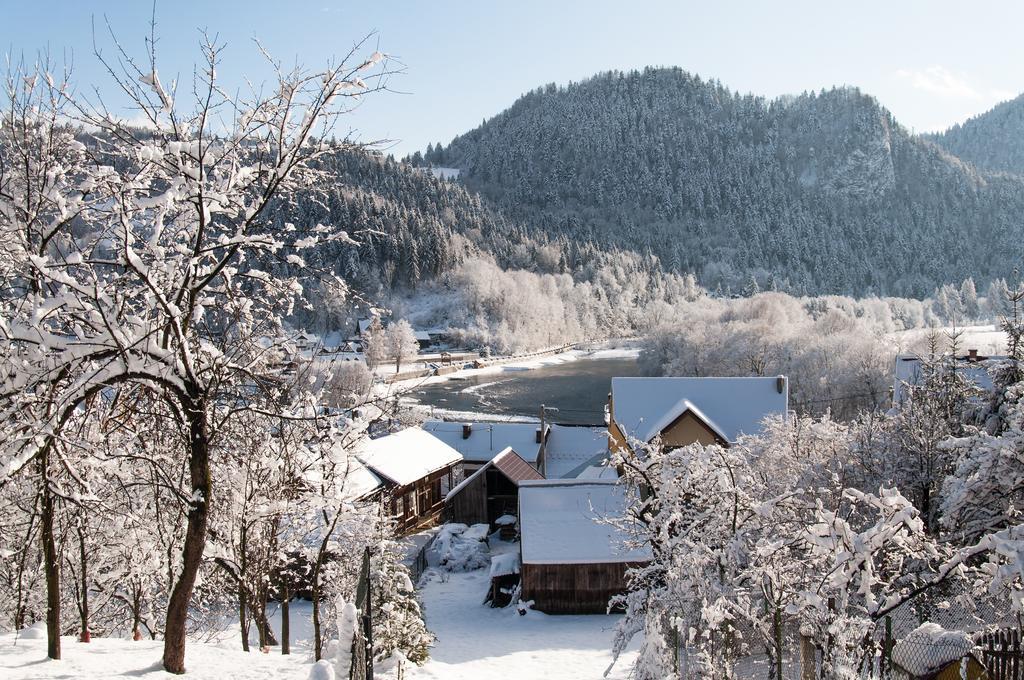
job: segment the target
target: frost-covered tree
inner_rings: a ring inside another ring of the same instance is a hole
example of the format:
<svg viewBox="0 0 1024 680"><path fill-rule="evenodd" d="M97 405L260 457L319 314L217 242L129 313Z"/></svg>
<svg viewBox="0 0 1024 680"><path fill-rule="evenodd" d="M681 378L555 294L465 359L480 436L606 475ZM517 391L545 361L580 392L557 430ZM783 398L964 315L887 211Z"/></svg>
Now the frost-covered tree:
<svg viewBox="0 0 1024 680"><path fill-rule="evenodd" d="M414 664L421 665L427 660L434 637L427 629L424 621L422 607L418 599L407 568L402 563L397 544L386 538L373 547L371 562L371 589L375 614L373 622L374 655L379 662L388 659L397 651Z"/></svg>
<svg viewBox="0 0 1024 680"><path fill-rule="evenodd" d="M0 202L1 260L10 272L0 323L0 418L3 422L3 475L17 475L34 466L49 475L48 457L60 448L67 426L89 400L112 391L153 393L167 410L180 435L173 450L187 474L181 493L186 529L165 618L163 666L168 672L183 673L187 615L204 553L216 490L212 473L220 454L218 432L233 412L260 409L285 417L305 417L301 395L285 395L279 386L281 321L301 291L300 274L281 274L280 261L303 273L302 252L326 241L350 242L347 232L314 224L279 224L269 210L275 198L316 181L307 161L325 152L333 123L352 100L380 86L384 56L378 53L333 64L319 71L285 70L273 61L274 87L234 98L219 87L216 74L222 48L208 41L202 45L204 62L186 91L161 81L152 40L147 61L140 63L121 50L120 69L99 55L146 122L144 129L127 125L115 113L78 99L43 68L15 75L25 86L10 93L0 144ZM10 162L26 149L34 156L30 163ZM343 294L344 282L320 278ZM77 131L63 127L69 118L84 125Z"/></svg>
<svg viewBox="0 0 1024 680"><path fill-rule="evenodd" d="M387 332L384 328L379 317L375 314L370 325L362 339L364 354L368 366L373 370L389 357Z"/></svg>
<svg viewBox="0 0 1024 680"><path fill-rule="evenodd" d="M415 356L419 350L419 345L416 339L414 331L410 323L403 318L390 324L386 332L385 344L387 356L395 362L396 373L400 371L401 364L404 359Z"/></svg>

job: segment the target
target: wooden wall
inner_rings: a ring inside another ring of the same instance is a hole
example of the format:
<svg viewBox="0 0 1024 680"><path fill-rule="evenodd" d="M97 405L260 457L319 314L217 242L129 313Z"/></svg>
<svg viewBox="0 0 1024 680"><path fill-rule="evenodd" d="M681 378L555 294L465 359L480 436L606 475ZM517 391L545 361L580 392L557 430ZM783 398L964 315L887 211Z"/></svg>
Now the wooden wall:
<svg viewBox="0 0 1024 680"><path fill-rule="evenodd" d="M469 525L487 522L487 494L486 473L482 473L472 480L446 503L443 521L464 523Z"/></svg>
<svg viewBox="0 0 1024 680"><path fill-rule="evenodd" d="M550 614L589 614L606 613L609 598L626 590L625 571L630 565L623 563L600 563L596 564L565 564L545 565L523 564L521 568L522 582L522 600L534 600L534 609Z"/></svg>
<svg viewBox="0 0 1024 680"><path fill-rule="evenodd" d="M399 535L406 535L435 525L440 522L445 499L441 494L443 478L448 477L450 483L455 464L453 465L433 473L409 485L390 489L389 494L392 499L390 503L390 512L397 522L396 530ZM397 499L401 499L401 510Z"/></svg>

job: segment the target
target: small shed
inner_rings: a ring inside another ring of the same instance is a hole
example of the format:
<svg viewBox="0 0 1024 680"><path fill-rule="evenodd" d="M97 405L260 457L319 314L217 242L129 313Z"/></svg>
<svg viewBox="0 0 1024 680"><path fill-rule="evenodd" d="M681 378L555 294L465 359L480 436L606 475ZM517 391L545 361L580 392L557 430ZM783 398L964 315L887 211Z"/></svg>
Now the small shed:
<svg viewBox="0 0 1024 680"><path fill-rule="evenodd" d="M433 525L440 519L445 495L453 485L455 471L462 461L462 455L436 438L417 428L411 428L364 442L357 451L357 458L384 483L386 495L390 496L390 512L397 522L398 533L403 534Z"/></svg>
<svg viewBox="0 0 1024 680"><path fill-rule="evenodd" d="M532 600L534 609L551 614L577 614L606 613L610 597L626 591L625 571L631 566L649 562L652 556L648 547L628 546L629 534L614 522L626 519L626 490L614 480L591 480L561 479L553 480L524 481L520 484L521 584L523 601Z"/></svg>
<svg viewBox="0 0 1024 680"><path fill-rule="evenodd" d="M504 516L518 513L519 486L522 481L543 479L540 473L509 446L465 479L445 496L445 521L468 524L487 523L493 530L498 519Z"/></svg>

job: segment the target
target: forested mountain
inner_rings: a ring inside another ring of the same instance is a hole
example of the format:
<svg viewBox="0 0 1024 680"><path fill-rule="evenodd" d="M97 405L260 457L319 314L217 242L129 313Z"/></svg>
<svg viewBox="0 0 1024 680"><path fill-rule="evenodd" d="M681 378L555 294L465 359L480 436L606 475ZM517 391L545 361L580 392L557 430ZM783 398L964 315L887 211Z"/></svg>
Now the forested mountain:
<svg viewBox="0 0 1024 680"><path fill-rule="evenodd" d="M942 133L929 136L938 144L963 160L971 162L979 169L1024 175L1024 94L1012 100L1001 103L989 111L954 126Z"/></svg>
<svg viewBox="0 0 1024 680"><path fill-rule="evenodd" d="M975 170L932 142L908 133L877 101L855 89L844 88L771 100L737 93L676 69L648 69L641 72L611 72L565 87L548 86L526 94L505 111L445 146L427 148L424 163L461 169L461 180L534 234L567 236L572 243L587 242L653 253L671 270L696 272L704 286L738 290L756 283L792 291L925 296L938 284L971 276L983 281L1010 273L1024 253L1020 215L1024 213L1024 180Z"/></svg>

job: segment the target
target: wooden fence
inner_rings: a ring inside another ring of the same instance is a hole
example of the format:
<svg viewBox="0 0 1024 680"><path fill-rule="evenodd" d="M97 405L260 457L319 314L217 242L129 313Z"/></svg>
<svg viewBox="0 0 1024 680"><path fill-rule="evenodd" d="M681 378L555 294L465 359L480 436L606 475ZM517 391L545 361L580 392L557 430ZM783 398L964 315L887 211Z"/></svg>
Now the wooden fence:
<svg viewBox="0 0 1024 680"><path fill-rule="evenodd" d="M984 663L990 680L1024 680L1024 658L1022 658L1021 633L1020 629L1009 629L985 634L981 637L980 645L983 649Z"/></svg>

